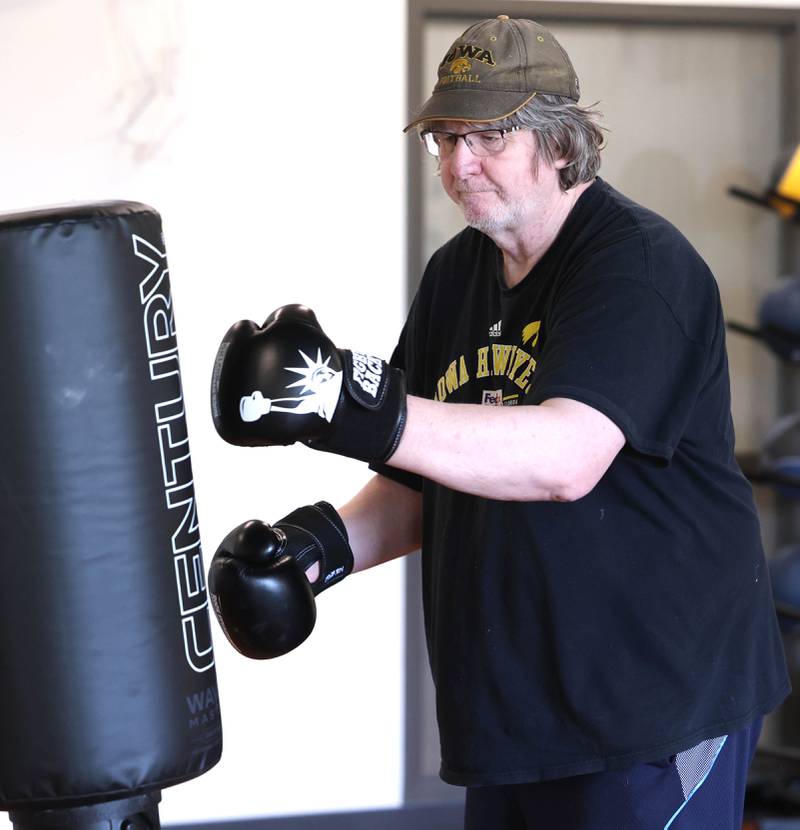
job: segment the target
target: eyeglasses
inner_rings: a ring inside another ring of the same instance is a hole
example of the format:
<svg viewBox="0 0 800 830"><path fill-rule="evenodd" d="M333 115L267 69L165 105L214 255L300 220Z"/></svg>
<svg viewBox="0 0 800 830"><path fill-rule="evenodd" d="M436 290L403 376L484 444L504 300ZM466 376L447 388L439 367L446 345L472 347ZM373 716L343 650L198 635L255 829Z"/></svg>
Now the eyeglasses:
<svg viewBox="0 0 800 830"><path fill-rule="evenodd" d="M445 158L453 153L459 138L463 139L466 145L475 156L484 157L496 155L503 151L506 145L506 135L521 129L517 126L506 129L492 129L458 133L431 130L423 132L420 137L428 153L437 158Z"/></svg>

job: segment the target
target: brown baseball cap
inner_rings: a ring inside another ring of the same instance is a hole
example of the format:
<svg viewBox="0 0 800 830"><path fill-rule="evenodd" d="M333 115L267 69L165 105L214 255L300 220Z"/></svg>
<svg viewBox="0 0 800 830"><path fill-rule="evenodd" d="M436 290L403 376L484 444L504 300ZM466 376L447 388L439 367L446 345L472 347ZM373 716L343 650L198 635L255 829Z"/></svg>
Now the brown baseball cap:
<svg viewBox="0 0 800 830"><path fill-rule="evenodd" d="M509 116L521 108L538 92L559 95L577 101L579 97L579 82L569 57L553 35L540 24L528 19L510 19L506 14L471 25L455 42L439 64L437 83L432 94L404 131L424 121L441 120L479 123L499 120Z"/></svg>

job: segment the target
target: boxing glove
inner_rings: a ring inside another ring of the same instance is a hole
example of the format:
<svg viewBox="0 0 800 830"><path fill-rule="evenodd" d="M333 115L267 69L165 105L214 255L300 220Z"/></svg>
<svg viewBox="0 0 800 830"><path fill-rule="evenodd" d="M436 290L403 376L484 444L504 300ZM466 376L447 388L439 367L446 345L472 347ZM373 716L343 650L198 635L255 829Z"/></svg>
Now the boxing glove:
<svg viewBox="0 0 800 830"><path fill-rule="evenodd" d="M256 520L242 523L227 535L215 553L208 573L208 586L212 606L222 629L230 642L243 655L256 659L267 659L283 655L298 646L311 634L316 620L315 595L345 578L353 570L353 557L344 523L334 508L325 501L296 509L272 526ZM304 573L314 562L319 562L319 576L312 584Z"/></svg>
<svg viewBox="0 0 800 830"><path fill-rule="evenodd" d="M380 359L336 347L323 332L312 310L302 305L286 305L274 311L260 328L253 321L240 321L230 328L219 347L212 376L211 393L212 416L218 433L226 442L243 446L287 445L299 441L311 447L366 461L387 461L397 448L404 428L406 415L405 374Z"/></svg>

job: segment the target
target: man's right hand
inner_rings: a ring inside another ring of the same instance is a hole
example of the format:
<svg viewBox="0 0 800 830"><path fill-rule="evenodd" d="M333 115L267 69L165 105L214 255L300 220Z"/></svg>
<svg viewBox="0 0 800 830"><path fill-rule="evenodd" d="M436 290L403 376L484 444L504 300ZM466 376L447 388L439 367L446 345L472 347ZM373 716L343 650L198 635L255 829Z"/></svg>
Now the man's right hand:
<svg viewBox="0 0 800 830"><path fill-rule="evenodd" d="M280 656L300 645L312 632L316 618L315 595L346 577L353 570L353 557L344 523L334 508L325 501L296 509L272 526L256 520L245 522L229 533L218 547L209 570L208 586L213 608L226 637L239 652L248 657L262 659ZM319 575L312 584L304 572L319 562Z"/></svg>
<svg viewBox="0 0 800 830"><path fill-rule="evenodd" d="M211 408L215 426L222 439L239 446L289 445L299 440L309 447L365 461L387 461L397 449L405 427L406 413L405 373L379 359L362 353L337 348L323 332L312 310L302 305L286 305L273 312L261 327L246 319L229 328L217 352L211 383Z"/></svg>

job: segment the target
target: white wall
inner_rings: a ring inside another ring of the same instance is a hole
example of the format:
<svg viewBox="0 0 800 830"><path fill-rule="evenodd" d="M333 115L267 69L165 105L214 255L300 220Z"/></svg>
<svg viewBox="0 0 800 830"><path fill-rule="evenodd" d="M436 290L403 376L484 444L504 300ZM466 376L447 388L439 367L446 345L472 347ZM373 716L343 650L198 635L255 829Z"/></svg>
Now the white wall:
<svg viewBox="0 0 800 830"><path fill-rule="evenodd" d="M404 3L382 3L379 30L369 0L306 0L294 6L247 0L0 0L0 211L78 200L121 198L147 202L161 211L169 256L202 537L207 564L223 534L248 517L276 520L298 505L323 498L340 505L370 476L364 465L297 447L245 451L222 444L213 430L208 403L210 371L219 341L231 323L245 316L260 320L281 303L302 302L312 306L334 342L389 356L402 322L404 302ZM400 563L349 579L319 599L317 628L301 649L276 662L252 663L234 653L214 623L224 736L223 761L203 778L164 791L161 814L165 824L221 818L382 807L398 804L402 796L403 680L403 587Z"/></svg>

